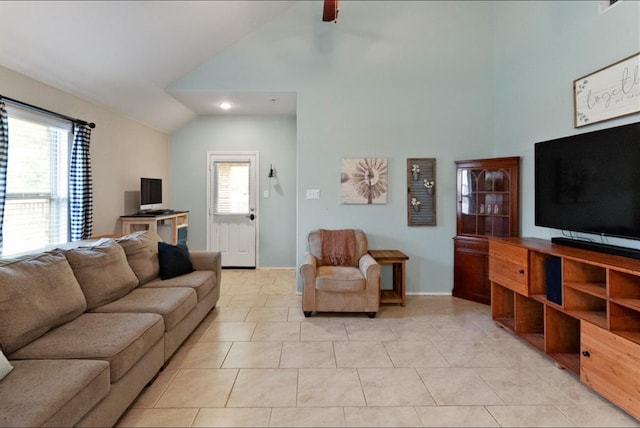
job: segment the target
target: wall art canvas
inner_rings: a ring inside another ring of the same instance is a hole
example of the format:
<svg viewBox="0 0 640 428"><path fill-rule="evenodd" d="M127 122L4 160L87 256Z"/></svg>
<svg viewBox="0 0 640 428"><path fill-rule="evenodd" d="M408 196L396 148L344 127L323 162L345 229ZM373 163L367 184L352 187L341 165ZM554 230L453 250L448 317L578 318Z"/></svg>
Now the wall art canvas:
<svg viewBox="0 0 640 428"><path fill-rule="evenodd" d="M343 158L341 168L341 179L342 195L341 200L343 204L387 204L387 188L388 184L387 175L387 158Z"/></svg>
<svg viewBox="0 0 640 428"><path fill-rule="evenodd" d="M579 127L640 112L640 52L599 70L575 80L573 84L574 88L574 127Z"/></svg>

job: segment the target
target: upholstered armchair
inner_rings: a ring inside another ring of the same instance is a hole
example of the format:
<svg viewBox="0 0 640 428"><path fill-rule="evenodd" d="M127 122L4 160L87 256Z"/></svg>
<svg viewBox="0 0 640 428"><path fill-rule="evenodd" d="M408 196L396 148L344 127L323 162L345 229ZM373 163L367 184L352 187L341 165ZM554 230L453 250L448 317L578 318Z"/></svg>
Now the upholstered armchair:
<svg viewBox="0 0 640 428"><path fill-rule="evenodd" d="M309 251L305 254L303 263L299 268L304 281L302 307L305 316L309 317L313 312L366 312L370 318L374 318L379 308L380 292L380 266L368 253L367 237L363 231L355 229L327 230L312 231L308 236Z"/></svg>

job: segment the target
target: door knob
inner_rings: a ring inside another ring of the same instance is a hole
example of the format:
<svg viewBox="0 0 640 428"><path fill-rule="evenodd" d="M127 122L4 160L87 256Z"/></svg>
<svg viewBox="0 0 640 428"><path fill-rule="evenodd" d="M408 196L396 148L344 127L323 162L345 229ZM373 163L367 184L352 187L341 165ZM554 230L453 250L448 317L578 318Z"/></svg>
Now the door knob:
<svg viewBox="0 0 640 428"><path fill-rule="evenodd" d="M584 350L583 352L582 350L582 355L585 357L590 357L590 355L589 351Z"/></svg>
<svg viewBox="0 0 640 428"><path fill-rule="evenodd" d="M255 215L253 214L251 214L247 216L249 219L253 221L255 219Z"/></svg>

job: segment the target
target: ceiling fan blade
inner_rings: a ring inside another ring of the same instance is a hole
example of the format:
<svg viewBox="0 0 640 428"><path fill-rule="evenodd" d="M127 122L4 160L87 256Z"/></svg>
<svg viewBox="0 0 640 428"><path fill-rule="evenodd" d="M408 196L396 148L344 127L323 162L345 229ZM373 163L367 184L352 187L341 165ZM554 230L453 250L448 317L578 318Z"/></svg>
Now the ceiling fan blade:
<svg viewBox="0 0 640 428"><path fill-rule="evenodd" d="M338 8L338 0L324 0L323 18L322 16L323 22L330 22L332 21L337 22Z"/></svg>

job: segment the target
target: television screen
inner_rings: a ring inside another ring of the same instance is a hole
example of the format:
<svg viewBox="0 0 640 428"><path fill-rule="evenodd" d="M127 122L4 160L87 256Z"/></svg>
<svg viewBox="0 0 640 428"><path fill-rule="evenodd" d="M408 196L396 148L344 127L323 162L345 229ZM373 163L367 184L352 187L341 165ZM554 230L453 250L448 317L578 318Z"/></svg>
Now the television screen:
<svg viewBox="0 0 640 428"><path fill-rule="evenodd" d="M564 230L627 238L640 239L640 122L632 124L561 138L535 144L535 225Z"/></svg>
<svg viewBox="0 0 640 428"><path fill-rule="evenodd" d="M140 210L152 210L161 208L162 202L162 179L156 178L140 178Z"/></svg>

